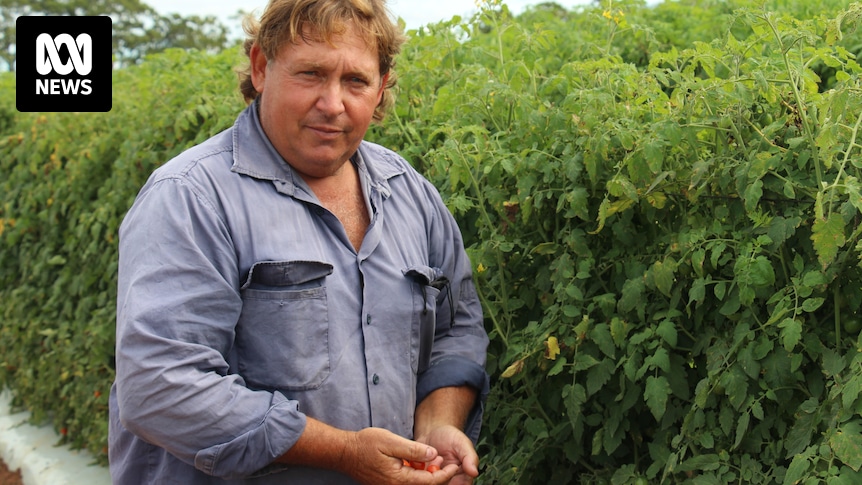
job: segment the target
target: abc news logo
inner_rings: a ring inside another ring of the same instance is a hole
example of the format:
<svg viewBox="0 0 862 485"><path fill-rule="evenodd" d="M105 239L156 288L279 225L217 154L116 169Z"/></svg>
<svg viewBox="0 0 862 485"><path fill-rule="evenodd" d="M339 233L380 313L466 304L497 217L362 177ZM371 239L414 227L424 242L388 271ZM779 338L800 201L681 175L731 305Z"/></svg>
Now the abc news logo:
<svg viewBox="0 0 862 485"><path fill-rule="evenodd" d="M22 16L17 19L16 64L16 98L17 109L22 112L101 112L110 110L112 103L111 71L112 67L112 26L110 16Z"/></svg>

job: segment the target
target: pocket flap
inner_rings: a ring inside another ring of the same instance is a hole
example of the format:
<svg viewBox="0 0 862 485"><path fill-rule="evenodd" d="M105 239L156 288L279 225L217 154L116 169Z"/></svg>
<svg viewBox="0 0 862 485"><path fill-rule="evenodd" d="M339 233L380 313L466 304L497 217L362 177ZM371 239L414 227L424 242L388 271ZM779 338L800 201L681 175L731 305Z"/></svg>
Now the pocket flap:
<svg viewBox="0 0 862 485"><path fill-rule="evenodd" d="M406 276L412 278L413 280L421 285L426 286L430 285L440 277L443 273L439 269L421 265L414 265L402 270L402 273Z"/></svg>
<svg viewBox="0 0 862 485"><path fill-rule="evenodd" d="M333 265L328 263L313 261L264 261L253 264L242 290L252 285L268 287L281 287L298 285L326 277L333 272Z"/></svg>

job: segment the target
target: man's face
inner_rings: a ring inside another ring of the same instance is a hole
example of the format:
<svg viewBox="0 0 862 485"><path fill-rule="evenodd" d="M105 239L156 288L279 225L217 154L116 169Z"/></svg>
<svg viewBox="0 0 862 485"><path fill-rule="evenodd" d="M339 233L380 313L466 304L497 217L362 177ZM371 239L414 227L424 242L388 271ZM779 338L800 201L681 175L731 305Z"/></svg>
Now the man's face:
<svg viewBox="0 0 862 485"><path fill-rule="evenodd" d="M267 61L262 51L256 45L251 52L252 80L260 96L260 118L264 131L282 157L305 178L322 178L334 175L357 149L367 130L383 92L384 81L379 72L379 61L375 46L368 46L353 28L349 28L343 35L335 36L332 45L324 41L312 40L286 44L274 59Z"/></svg>

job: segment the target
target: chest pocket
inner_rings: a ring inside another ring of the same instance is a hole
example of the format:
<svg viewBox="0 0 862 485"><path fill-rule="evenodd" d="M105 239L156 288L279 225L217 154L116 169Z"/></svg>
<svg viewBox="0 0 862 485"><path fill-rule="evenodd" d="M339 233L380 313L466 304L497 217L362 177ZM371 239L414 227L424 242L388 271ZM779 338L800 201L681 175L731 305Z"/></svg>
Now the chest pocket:
<svg viewBox="0 0 862 485"><path fill-rule="evenodd" d="M330 374L329 321L325 280L333 271L332 264L310 261L255 262L241 290L243 306L236 332L236 346L239 371L250 387L259 389L306 390L319 388Z"/></svg>

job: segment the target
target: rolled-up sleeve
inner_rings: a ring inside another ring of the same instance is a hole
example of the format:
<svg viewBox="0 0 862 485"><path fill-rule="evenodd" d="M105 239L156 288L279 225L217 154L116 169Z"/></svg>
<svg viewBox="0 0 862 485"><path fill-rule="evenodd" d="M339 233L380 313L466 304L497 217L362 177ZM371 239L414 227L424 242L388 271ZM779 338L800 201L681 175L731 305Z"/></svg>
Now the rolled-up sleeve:
<svg viewBox="0 0 862 485"><path fill-rule="evenodd" d="M296 443L305 426L305 418L296 404L277 392L256 391L247 388L242 378L229 368L227 356L232 349L237 321L242 308L236 254L217 201L183 176L155 176L147 183L121 226L117 318L117 396L120 421L126 429L207 474L223 477L247 476L266 466Z"/></svg>
<svg viewBox="0 0 862 485"><path fill-rule="evenodd" d="M417 402L421 402L428 394L442 387L469 386L478 390L477 399L469 415L465 432L475 443L478 439L485 403L489 390L489 378L485 369L486 353L489 340L484 324L481 306L472 277L472 267L464 247L462 236L455 220L442 201L436 190L428 192L437 213L430 232L431 250L431 262L442 269L449 280L448 287L438 302L436 331L430 366L418 376L417 389Z"/></svg>

